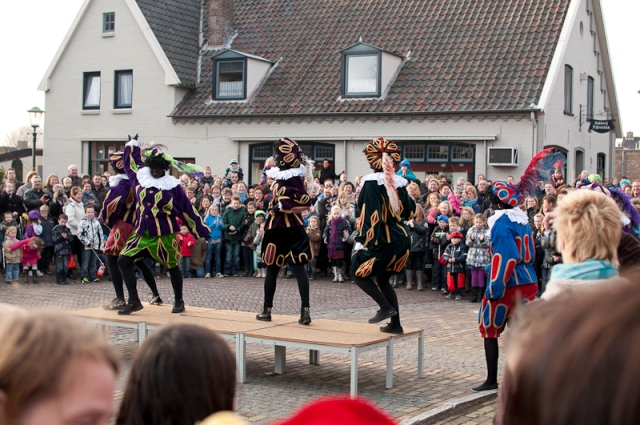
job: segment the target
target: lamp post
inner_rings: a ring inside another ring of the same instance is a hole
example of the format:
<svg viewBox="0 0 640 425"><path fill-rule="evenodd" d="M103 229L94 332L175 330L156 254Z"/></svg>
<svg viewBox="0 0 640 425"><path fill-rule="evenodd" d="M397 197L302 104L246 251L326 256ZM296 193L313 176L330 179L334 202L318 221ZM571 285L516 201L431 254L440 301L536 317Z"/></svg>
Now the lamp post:
<svg viewBox="0 0 640 425"><path fill-rule="evenodd" d="M32 170L36 170L36 142L37 128L39 127L41 119L45 111L42 110L36 106L35 106L26 112L30 113L29 114L30 125L33 129L32 133L33 137L32 142L33 140L32 163Z"/></svg>

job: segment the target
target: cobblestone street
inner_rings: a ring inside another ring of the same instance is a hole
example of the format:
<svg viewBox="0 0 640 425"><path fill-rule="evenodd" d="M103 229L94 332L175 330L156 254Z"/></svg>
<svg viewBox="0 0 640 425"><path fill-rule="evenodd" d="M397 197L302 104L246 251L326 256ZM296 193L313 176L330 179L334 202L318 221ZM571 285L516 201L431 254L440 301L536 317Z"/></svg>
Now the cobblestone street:
<svg viewBox="0 0 640 425"><path fill-rule="evenodd" d="M385 390L385 350L374 350L359 356L359 394L369 398L400 421L409 420L419 415L471 394L470 388L484 380L485 369L483 345L476 326L478 304L448 300L433 291L407 291L402 285L398 290L403 326L425 328L425 378L417 379L417 344L413 341L396 344L394 351L394 388ZM285 416L310 399L326 394L349 393L349 357L337 354L320 353L320 365L308 365L308 352L293 349L287 350L287 369L284 375L274 375L273 349L250 343L247 348L247 384L238 384L237 410L250 422L260 424ZM49 308L71 310L98 306L113 297L111 282L59 286L52 283L1 285L0 301L32 309ZM222 279L185 279L185 300L188 305L220 309L259 312L262 301L262 280L254 278L226 278ZM327 277L311 282L311 318L326 318L365 323L375 312L375 304L352 283L332 283ZM108 339L123 358L123 367L115 399L120 399L129 367L137 347L132 330L113 329ZM295 315L300 311L296 280L279 279L273 313ZM496 403L494 399L479 406L484 410L462 422L459 417L455 423L489 423ZM165 303L172 303L170 283L167 278L159 278L158 285ZM144 283L138 281L141 294L146 292ZM41 278L41 282L52 281L48 276Z"/></svg>

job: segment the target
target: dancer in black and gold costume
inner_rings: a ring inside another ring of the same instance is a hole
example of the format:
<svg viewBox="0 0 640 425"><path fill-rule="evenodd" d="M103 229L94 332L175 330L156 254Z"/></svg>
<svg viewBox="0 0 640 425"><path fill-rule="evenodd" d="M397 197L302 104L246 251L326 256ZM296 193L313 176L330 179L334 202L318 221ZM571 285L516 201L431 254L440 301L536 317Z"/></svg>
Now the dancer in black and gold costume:
<svg viewBox="0 0 640 425"><path fill-rule="evenodd" d="M395 167L401 160L399 147L395 143L382 138L370 140L364 151L368 162L375 172L364 177L361 183L362 187L358 201L358 206L361 212L357 227L360 235L355 238L354 254L351 263L351 272L357 285L379 304L380 309L368 323L377 323L389 318L391 322L379 329L385 333L403 334L403 329L401 325L397 297L389 282L392 273L398 273L403 269L410 254L410 232L408 226L403 222L412 219L415 211L415 203L406 190L407 180L395 174Z"/></svg>
<svg viewBox="0 0 640 425"><path fill-rule="evenodd" d="M276 287L277 274L282 266L290 265L296 277L301 298L301 315L298 323L307 325L311 323L309 308L309 283L304 266L313 260L313 256L301 213L313 205L308 192L313 186L313 161L309 160L295 141L287 138L282 138L274 144L276 165L267 171L267 176L275 179L272 189L273 196L266 221L264 238L262 244L262 258L267 267L264 289L265 295L263 311L256 316L257 320L271 321L271 313Z"/></svg>

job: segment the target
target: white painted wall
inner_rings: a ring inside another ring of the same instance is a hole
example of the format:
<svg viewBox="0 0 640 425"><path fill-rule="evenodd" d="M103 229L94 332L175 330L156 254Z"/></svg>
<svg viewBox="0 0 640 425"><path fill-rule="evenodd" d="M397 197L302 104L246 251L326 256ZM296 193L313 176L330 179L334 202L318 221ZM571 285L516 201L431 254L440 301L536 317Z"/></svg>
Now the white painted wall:
<svg viewBox="0 0 640 425"><path fill-rule="evenodd" d="M587 13L587 3L591 0L580 0L572 22L568 18L567 23L572 23L566 51L555 76L555 83L550 94L549 105L540 121L540 140L542 145L560 145L568 150L567 178L572 181L581 170L576 169L575 154L577 150L584 150L585 167L591 174L596 172L598 152L607 154L607 163L613 160L609 154L614 138L614 134L587 133L589 124L586 120L587 90L587 79L581 80L580 75L584 73L594 78L594 119L609 119L604 113L605 101L606 80L598 74L598 70L604 72L601 56L594 53L594 41L595 51L601 52L597 38L595 21L595 15ZM573 115L564 114L564 71L565 63L573 68ZM606 171L606 177L612 176L614 170L608 167ZM583 115L580 119L580 105L583 105ZM580 130L580 120L584 121ZM582 22L583 32L579 30ZM590 10L594 9L590 4Z"/></svg>

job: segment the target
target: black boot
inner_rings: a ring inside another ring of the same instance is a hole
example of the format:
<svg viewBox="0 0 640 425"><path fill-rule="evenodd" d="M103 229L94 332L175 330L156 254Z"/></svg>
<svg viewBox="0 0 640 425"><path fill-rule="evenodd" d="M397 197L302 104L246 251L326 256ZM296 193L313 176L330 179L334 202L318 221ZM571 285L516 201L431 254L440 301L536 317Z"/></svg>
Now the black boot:
<svg viewBox="0 0 640 425"><path fill-rule="evenodd" d="M28 274L26 271L24 274L24 281L25 285L27 283L29 283Z"/></svg>
<svg viewBox="0 0 640 425"><path fill-rule="evenodd" d="M388 309L384 309L378 310L375 316L367 321L370 323L378 323L388 318L390 318L397 315L397 311L394 308L390 307Z"/></svg>
<svg viewBox="0 0 640 425"><path fill-rule="evenodd" d="M308 325L311 323L310 313L309 311L309 307L304 307L302 308L301 309L301 315L299 320L298 321L299 324Z"/></svg>
<svg viewBox="0 0 640 425"><path fill-rule="evenodd" d="M143 309L143 307L139 299L137 300L132 300L130 299L127 303L122 309L118 311L118 315L128 315L134 312L139 311Z"/></svg>
<svg viewBox="0 0 640 425"><path fill-rule="evenodd" d="M471 289L472 295L471 300L468 302L472 303L476 303L478 300L478 292L479 292L477 287L472 287L472 291Z"/></svg>
<svg viewBox="0 0 640 425"><path fill-rule="evenodd" d="M393 327L390 322L388 324L382 327L380 327L380 331L382 332L396 334L401 335L403 334L403 330L402 326Z"/></svg>
<svg viewBox="0 0 640 425"><path fill-rule="evenodd" d="M182 299L176 299L174 305L173 309L172 309L171 313L181 313L185 311L185 307L184 302Z"/></svg>
<svg viewBox="0 0 640 425"><path fill-rule="evenodd" d="M272 308L270 307L265 307L263 310L263 312L256 315L256 319L260 321L265 321L270 322L271 320L271 312Z"/></svg>

